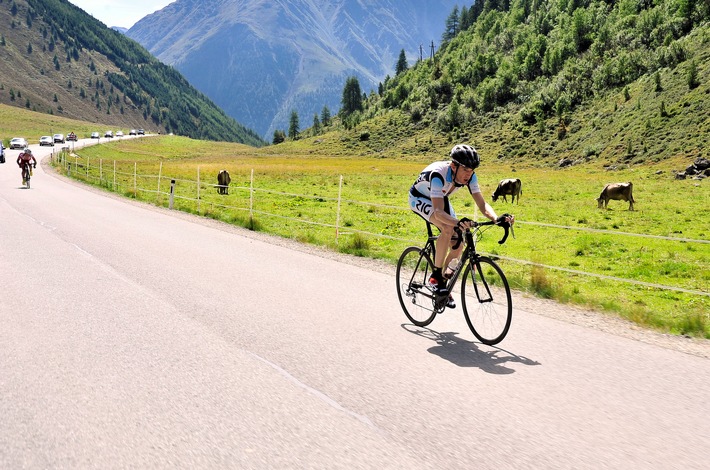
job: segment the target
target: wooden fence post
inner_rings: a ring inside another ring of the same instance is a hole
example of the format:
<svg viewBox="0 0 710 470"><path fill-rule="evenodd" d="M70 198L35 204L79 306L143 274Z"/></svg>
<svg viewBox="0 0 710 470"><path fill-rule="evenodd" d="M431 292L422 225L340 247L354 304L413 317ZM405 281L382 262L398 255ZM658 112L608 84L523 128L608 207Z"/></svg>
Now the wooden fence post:
<svg viewBox="0 0 710 470"><path fill-rule="evenodd" d="M254 194L253 185L254 175L254 171L252 168L251 172L250 185L250 219L253 219L253 192Z"/></svg>
<svg viewBox="0 0 710 470"><path fill-rule="evenodd" d="M343 176L341 175L340 174L340 178L339 189L337 206L336 225L335 229L336 235L336 244L338 243L339 239L339 226L341 207L341 200L343 180Z"/></svg>
<svg viewBox="0 0 710 470"><path fill-rule="evenodd" d="M162 172L162 168L163 164L161 160L159 169L158 182L157 192L158 194L157 196L159 199L160 195L161 180Z"/></svg>

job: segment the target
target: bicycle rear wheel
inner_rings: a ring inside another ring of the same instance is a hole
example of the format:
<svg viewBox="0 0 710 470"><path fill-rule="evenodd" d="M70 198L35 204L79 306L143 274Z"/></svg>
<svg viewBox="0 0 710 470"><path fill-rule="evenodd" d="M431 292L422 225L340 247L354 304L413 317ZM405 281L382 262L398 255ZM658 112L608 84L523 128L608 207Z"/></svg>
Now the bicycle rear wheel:
<svg viewBox="0 0 710 470"><path fill-rule="evenodd" d="M489 345L495 345L504 339L509 330L512 318L512 301L510 289L506 278L502 270L492 259L485 257L480 257L476 263L469 263L463 275L461 289L462 307L466 321L473 334L483 343Z"/></svg>
<svg viewBox="0 0 710 470"><path fill-rule="evenodd" d="M417 326L427 326L432 322L437 312L434 307L433 295L431 289L427 284L432 271L433 264L428 255L419 247L407 247L398 260L396 275L397 289L400 302L405 314L412 323Z"/></svg>

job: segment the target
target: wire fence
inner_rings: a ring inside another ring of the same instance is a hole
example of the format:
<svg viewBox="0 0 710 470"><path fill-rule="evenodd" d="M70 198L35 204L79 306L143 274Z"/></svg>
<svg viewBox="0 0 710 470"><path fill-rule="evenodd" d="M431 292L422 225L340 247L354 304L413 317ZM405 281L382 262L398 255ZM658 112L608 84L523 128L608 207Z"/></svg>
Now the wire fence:
<svg viewBox="0 0 710 470"><path fill-rule="evenodd" d="M360 211L371 214L375 209L380 212L409 213L409 207L355 200L342 197L343 177L339 180L337 197L321 195L308 195L255 187L254 170L250 175L248 185L229 185L225 188L218 184L209 183L202 178L198 166L196 180L175 177L163 174L163 166L161 161L157 175L139 174L137 162L132 164L132 171L125 171L126 162L122 162L122 171L113 160L107 167L102 159L93 163L72 153L62 152L57 155L57 163L61 165L68 176L99 185L116 192L128 193L132 196L147 199L144 195L153 194L158 205L166 205L171 209L185 210L185 207L178 207L180 200L191 205L198 213L207 209L240 212L252 219L255 215L267 217L309 226L319 227L333 230L336 244L342 235L356 234L416 245L421 244L421 238L414 239L402 236L360 230L343 221L344 207L360 207ZM496 253L496 257L522 265L534 266L559 272L621 282L645 287L685 293L700 296L710 296L707 290L690 289L589 272L504 256ZM290 205L285 202L271 203L271 210L255 207L260 194L271 197L318 203L331 203L335 209L324 211L329 220L314 220L304 217L301 210L297 216L286 214L283 209ZM632 233L582 227L575 227L528 221L516 220L516 224L551 228L568 231L587 232L626 237L635 237L702 245L709 244L709 240ZM214 199L220 191L231 192L231 196L240 195L229 199L232 204L226 204Z"/></svg>

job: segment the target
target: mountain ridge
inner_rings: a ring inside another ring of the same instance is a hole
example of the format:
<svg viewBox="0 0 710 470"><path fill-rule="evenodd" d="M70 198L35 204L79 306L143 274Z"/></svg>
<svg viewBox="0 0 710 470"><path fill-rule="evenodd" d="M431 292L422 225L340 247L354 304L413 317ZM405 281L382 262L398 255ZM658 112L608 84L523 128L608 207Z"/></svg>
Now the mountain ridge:
<svg viewBox="0 0 710 470"><path fill-rule="evenodd" d="M203 94L190 85L176 70L161 63L136 42L105 25L65 0L14 0L0 3L0 57L3 63L12 65L0 68L0 103L88 121L111 123L129 128L141 127L211 140L225 140L257 145L266 143L252 131L228 116Z"/></svg>
<svg viewBox="0 0 710 470"><path fill-rule="evenodd" d="M295 107L303 120L320 112L323 106L339 109L342 88L348 76L357 76L364 90L374 90L394 69L400 50L409 50L409 57L415 57L422 42L438 41L445 17L456 4L453 0L426 1L418 0L387 1L279 0L209 0L203 1L179 0L139 21L126 33L163 61L180 70L196 87L209 96L231 116L267 136L276 129L285 127L291 112ZM206 68L213 70L211 74L203 73Z"/></svg>

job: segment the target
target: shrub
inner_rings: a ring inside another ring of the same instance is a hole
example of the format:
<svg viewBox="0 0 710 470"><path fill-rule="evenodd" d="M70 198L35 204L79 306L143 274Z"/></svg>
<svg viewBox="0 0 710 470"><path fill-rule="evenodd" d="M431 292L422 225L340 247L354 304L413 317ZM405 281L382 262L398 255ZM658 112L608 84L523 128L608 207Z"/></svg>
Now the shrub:
<svg viewBox="0 0 710 470"><path fill-rule="evenodd" d="M551 282L547 277L544 268L536 265L533 265L531 273L531 285L533 292L543 298L553 298L554 290Z"/></svg>

